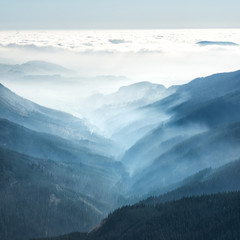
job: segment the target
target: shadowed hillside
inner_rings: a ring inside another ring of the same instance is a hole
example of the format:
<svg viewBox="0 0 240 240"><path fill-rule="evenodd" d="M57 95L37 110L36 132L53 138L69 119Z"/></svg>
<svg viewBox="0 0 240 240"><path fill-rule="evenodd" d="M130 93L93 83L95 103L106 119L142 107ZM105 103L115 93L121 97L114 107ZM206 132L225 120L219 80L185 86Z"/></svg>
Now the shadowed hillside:
<svg viewBox="0 0 240 240"><path fill-rule="evenodd" d="M55 238L50 238L47 240L108 240L113 239L118 240L127 240L138 239L143 240L147 239L152 240L172 240L176 239L183 240L198 240L202 239L235 240L239 239L240 235L239 227L240 225L240 192L233 192L235 193L220 194L198 197L184 198L180 200L154 206L137 205L120 208L110 215L103 221L101 225L90 232L85 234L73 234Z"/></svg>

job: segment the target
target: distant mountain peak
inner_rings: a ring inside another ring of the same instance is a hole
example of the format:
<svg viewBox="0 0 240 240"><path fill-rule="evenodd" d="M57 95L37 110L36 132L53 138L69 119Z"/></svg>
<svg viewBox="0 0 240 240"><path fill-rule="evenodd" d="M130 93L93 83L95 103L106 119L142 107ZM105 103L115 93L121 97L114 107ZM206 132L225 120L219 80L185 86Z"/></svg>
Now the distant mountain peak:
<svg viewBox="0 0 240 240"><path fill-rule="evenodd" d="M239 44L233 42L225 41L201 41L197 42L198 45L205 46L211 45L226 46L239 46Z"/></svg>

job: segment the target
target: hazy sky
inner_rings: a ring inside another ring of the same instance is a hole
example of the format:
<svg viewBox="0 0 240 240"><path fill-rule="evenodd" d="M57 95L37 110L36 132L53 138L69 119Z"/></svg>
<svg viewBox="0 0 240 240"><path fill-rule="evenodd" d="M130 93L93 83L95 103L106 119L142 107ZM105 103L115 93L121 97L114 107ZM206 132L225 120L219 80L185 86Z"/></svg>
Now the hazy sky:
<svg viewBox="0 0 240 240"><path fill-rule="evenodd" d="M240 0L145 0L54 0L0 0L0 29L88 29L145 28L226 28L240 28L240 13L239 15L240 4Z"/></svg>

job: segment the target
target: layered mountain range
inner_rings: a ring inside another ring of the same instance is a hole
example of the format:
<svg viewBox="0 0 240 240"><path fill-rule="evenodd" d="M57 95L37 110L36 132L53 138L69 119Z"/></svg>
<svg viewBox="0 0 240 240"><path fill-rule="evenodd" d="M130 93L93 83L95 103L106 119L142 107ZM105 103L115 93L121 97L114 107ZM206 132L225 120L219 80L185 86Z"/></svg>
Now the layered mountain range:
<svg viewBox="0 0 240 240"><path fill-rule="evenodd" d="M195 79L187 84L168 88L161 85L144 82L122 87L115 93L106 95L98 94L85 99L87 110L83 119L64 112L44 107L19 96L4 86L0 84L0 213L0 238L4 240L11 239L15 240L55 236L75 232L90 232L67 235L59 239L134 239L130 237L141 235L140 239L158 239L154 232L160 225L154 223L156 217L159 224L163 221L162 215L170 216L167 209L175 209L179 206L186 207L189 203L197 215L201 205L206 213L212 199L218 203L212 213L215 220L220 216L215 213L225 204L231 203L235 206L239 198L239 194L220 195L198 198L192 196L240 190L240 71L235 72L216 74L208 77ZM44 65L33 62L31 66L32 71L51 71ZM136 204L132 207L122 208L114 212L97 228L91 231L96 226L113 210L127 204ZM69 73L66 69L54 65L54 75L59 70ZM162 229L163 238L170 231L172 227L167 227ZM180 239L190 239L191 235L182 234ZM227 210L227 216L234 211L230 205ZM194 219L191 228L195 228L199 223ZM183 213L175 212L177 217L183 217ZM230 222L239 217L233 214ZM152 234L144 236L144 229ZM22 65L16 67L23 70L26 66ZM120 234L130 229L126 236ZM181 200L184 196L190 199ZM144 215L149 216L142 221ZM210 215L205 219L211 219Z"/></svg>

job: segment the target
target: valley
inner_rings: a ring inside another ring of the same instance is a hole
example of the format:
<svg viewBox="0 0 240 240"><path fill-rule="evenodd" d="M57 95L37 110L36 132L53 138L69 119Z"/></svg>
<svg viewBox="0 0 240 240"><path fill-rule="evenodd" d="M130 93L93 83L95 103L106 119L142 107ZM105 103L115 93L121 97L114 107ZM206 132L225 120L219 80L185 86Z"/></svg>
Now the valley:
<svg viewBox="0 0 240 240"><path fill-rule="evenodd" d="M73 107L68 113L43 106L21 97L6 87L13 81L19 85L26 85L26 76L47 78L53 85L56 76L65 81L76 77L75 73L58 65L36 61L20 65L0 65L1 79L5 79L0 87L0 239L6 240L36 239L40 238L73 240L78 239L132 239L137 236L141 239L172 239L181 235L181 239L193 239L192 232L182 234L185 228L195 229L203 221L213 221L212 229L218 231L229 222L237 222L232 227L234 232L239 221L238 209L240 185L240 71L215 74L207 77L194 79L188 83L167 88L162 85L148 82L140 82L127 85L110 94L95 94L86 97L83 101L73 97L74 101L67 102ZM172 231L171 227L163 224L163 219L167 219L177 228L175 235L167 236ZM201 216L199 220L178 210L179 206ZM205 224L194 239L202 239L209 230ZM224 234L229 237L232 233L230 227ZM219 218L224 220L219 226L215 220ZM218 239L237 239L238 235L233 238L215 238ZM226 211L220 211L224 204ZM174 209L172 216L169 209ZM72 232L83 232L67 235ZM212 212L207 214L210 207ZM63 237L49 238L62 235ZM212 201L217 203L214 207ZM184 219L182 224L179 219Z"/></svg>

